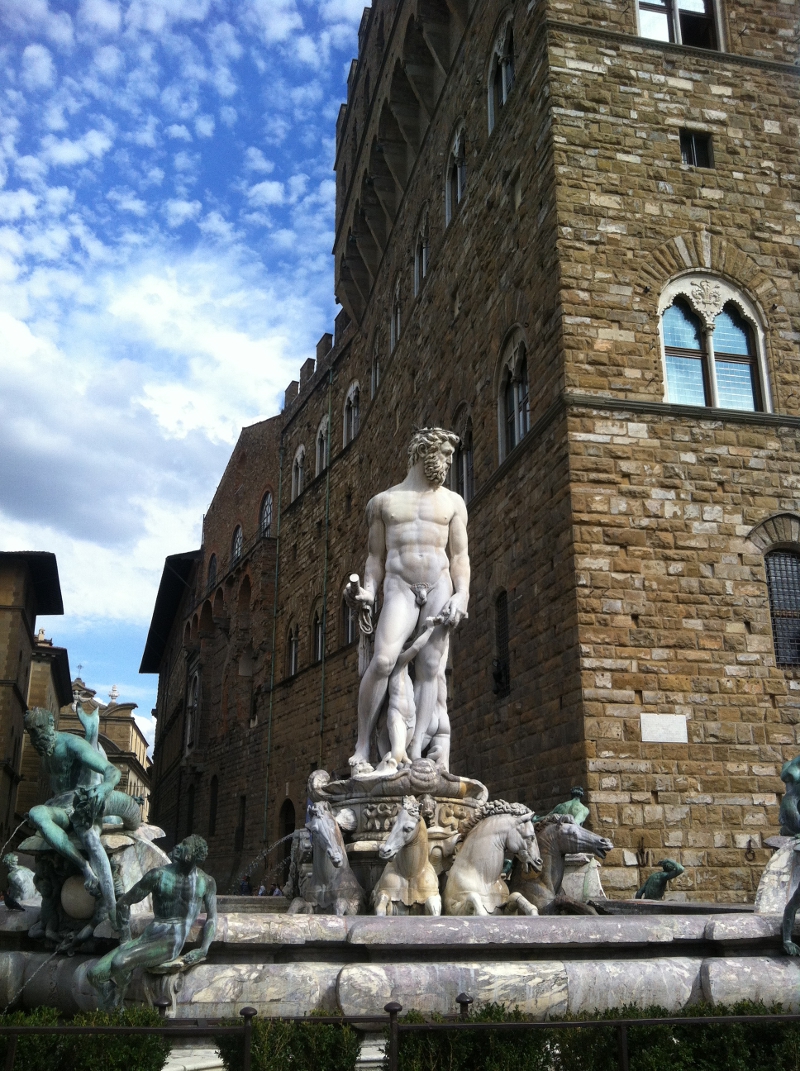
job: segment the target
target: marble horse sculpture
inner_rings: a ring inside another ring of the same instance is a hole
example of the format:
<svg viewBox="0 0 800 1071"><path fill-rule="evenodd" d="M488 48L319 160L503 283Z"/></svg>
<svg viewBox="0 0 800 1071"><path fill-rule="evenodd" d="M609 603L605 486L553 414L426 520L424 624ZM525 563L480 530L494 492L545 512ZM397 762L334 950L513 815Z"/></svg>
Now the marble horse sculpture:
<svg viewBox="0 0 800 1071"><path fill-rule="evenodd" d="M535 904L540 914L596 914L596 910L589 905L568 898L561 892L565 869L565 855L575 853L588 853L602 859L613 849L613 842L586 829L570 815L551 813L535 823L536 834L543 861L541 873L531 876L516 872L512 879L511 890L520 893Z"/></svg>
<svg viewBox="0 0 800 1071"><path fill-rule="evenodd" d="M437 875L429 859L427 827L421 815L419 802L412 796L403 797L401 809L387 838L379 848L379 858L389 860L372 893L372 901L376 916L408 914L415 905L423 906L425 915L441 916L441 901Z"/></svg>
<svg viewBox="0 0 800 1071"><path fill-rule="evenodd" d="M341 813L335 817L328 803L320 802L310 805L306 826L310 833L312 845L312 872L310 880L303 883L303 895L294 898L289 908L289 913L355 915L363 911L365 898L363 890L350 867L339 822L346 820Z"/></svg>
<svg viewBox="0 0 800 1071"><path fill-rule="evenodd" d="M445 915L481 915L514 914L537 915L537 908L518 892L509 893L508 887L502 876L505 858L516 857L525 869L542 870L542 863L533 822L533 813L523 805L494 800L483 805L462 826L464 841L456 855L448 875L444 893Z"/></svg>

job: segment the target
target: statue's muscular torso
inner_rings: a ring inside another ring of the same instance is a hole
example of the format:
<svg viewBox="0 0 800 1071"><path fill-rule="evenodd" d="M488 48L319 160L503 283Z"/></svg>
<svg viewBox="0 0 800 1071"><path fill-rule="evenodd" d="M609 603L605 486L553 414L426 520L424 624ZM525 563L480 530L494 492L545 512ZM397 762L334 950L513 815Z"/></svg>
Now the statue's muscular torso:
<svg viewBox="0 0 800 1071"><path fill-rule="evenodd" d="M376 523L382 524L384 530L385 552L385 576L394 576L408 584L434 584L450 569L447 551L452 520L458 516L466 525L466 510L462 498L444 487L422 492L407 489L399 485L376 496L368 504L368 517L371 528Z"/></svg>

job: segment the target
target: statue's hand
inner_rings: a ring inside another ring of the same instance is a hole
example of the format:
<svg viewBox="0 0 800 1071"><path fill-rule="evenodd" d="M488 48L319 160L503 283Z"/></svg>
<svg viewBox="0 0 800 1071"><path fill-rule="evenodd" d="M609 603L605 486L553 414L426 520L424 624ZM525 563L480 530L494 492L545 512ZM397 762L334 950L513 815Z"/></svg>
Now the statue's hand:
<svg viewBox="0 0 800 1071"><path fill-rule="evenodd" d="M363 588L360 584L348 583L344 590L344 598L348 605L353 609L360 610L363 605L367 605L371 608L374 603L374 596L367 589Z"/></svg>
<svg viewBox="0 0 800 1071"><path fill-rule="evenodd" d="M194 949L181 957L184 969L187 969L205 960L207 954L200 949Z"/></svg>
<svg viewBox="0 0 800 1071"><path fill-rule="evenodd" d="M468 615L466 609L466 598L459 594L454 594L447 602L436 619L439 623L455 629L460 624L462 620L467 619Z"/></svg>

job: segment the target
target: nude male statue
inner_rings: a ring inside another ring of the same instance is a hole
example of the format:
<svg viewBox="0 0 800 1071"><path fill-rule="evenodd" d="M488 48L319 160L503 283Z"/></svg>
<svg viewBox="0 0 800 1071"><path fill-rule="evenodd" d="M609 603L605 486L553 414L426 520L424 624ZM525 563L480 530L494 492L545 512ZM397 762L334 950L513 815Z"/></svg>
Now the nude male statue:
<svg viewBox="0 0 800 1071"><path fill-rule="evenodd" d="M396 768L407 758L421 758L423 750L440 768L449 768L450 727L447 715L445 672L450 632L467 616L470 576L467 537L467 510L462 497L443 486L459 439L455 434L440 428L422 428L413 435L408 450L408 474L401 483L375 496L366 507L369 530L368 554L363 585L345 593L354 608L373 607L382 583L383 604L374 635L374 653L361 681L358 706L358 737L355 751L349 762L353 775L371 773L370 742L394 672L405 651L429 629L429 635L415 655L414 707L415 722L407 756L396 728L404 718L398 712L389 754L382 756L381 770ZM403 701L399 685L391 706Z"/></svg>
<svg viewBox="0 0 800 1071"><path fill-rule="evenodd" d="M181 972L205 959L215 934L217 922L216 887L214 879L197 866L207 857L208 845L202 837L190 835L174 847L171 854L172 863L149 871L129 890L120 897L118 906L123 925L124 942L98 961L87 973L88 981L99 992L101 1005L106 1009L120 1006L132 974L137 967L163 974ZM143 900L152 893L154 917L137 939L130 939L129 906ZM200 947L181 956L182 949L203 905L206 912Z"/></svg>
<svg viewBox="0 0 800 1071"><path fill-rule="evenodd" d="M93 895L102 897L112 928L117 929L114 883L108 858L100 842L100 832L106 802L120 779L120 771L86 740L73 734L55 731L52 712L39 708L32 708L24 715L24 724L34 748L42 757L49 773L53 797L44 804L33 807L28 815L28 820L55 851L73 863L83 873L85 886ZM89 856L88 861L73 845L68 835L73 830Z"/></svg>

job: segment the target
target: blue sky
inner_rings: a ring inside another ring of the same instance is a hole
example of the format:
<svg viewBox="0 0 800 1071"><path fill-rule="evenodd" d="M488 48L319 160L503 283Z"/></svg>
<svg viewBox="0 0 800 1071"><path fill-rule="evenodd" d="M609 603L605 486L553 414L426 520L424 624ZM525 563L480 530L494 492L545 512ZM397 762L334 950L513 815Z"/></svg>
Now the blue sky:
<svg viewBox="0 0 800 1071"><path fill-rule="evenodd" d="M0 550L39 549L57 553L66 615L40 621L103 699L113 684L147 716L155 701L155 678L137 674L164 556L199 546L201 520L241 427L279 411L282 392L333 320L334 130L365 0L0 0Z"/></svg>

